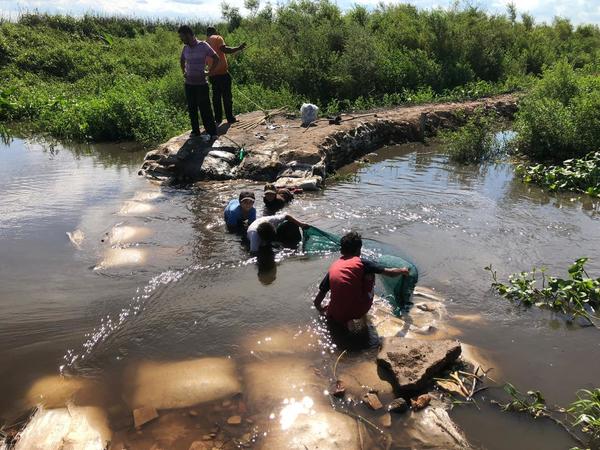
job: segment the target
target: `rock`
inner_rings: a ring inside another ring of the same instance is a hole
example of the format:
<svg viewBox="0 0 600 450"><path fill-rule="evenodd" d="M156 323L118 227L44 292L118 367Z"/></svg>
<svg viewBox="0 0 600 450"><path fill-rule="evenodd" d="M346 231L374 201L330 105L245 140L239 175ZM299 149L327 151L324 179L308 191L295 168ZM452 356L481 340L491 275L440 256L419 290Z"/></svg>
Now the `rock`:
<svg viewBox="0 0 600 450"><path fill-rule="evenodd" d="M338 368L338 379L342 382L347 393L349 393L358 398L362 396L366 388L372 392L377 391L380 395L393 394L393 386L387 381L380 378L376 361L368 361L360 360L356 362L347 357Z"/></svg>
<svg viewBox="0 0 600 450"><path fill-rule="evenodd" d="M207 156L224 160L225 161L232 165L236 162L236 157L235 153L230 152L221 150L213 150L209 152Z"/></svg>
<svg viewBox="0 0 600 450"><path fill-rule="evenodd" d="M323 386L311 368L311 360L292 356L275 356L263 361L250 363L244 367L244 383L246 387L245 392L248 403L258 410L266 411L281 406L283 401L290 398L301 398L306 395L330 408L327 396L323 396Z"/></svg>
<svg viewBox="0 0 600 450"><path fill-rule="evenodd" d="M318 152L297 148L280 152L280 159L284 164L288 164L294 161L305 164L312 165L319 163L322 159L322 155Z"/></svg>
<svg viewBox="0 0 600 450"><path fill-rule="evenodd" d="M361 450L360 442L357 430L356 420L344 414L333 411L329 410L312 414L299 414L291 424L284 426L277 422L266 436L257 443L257 448L261 450L281 449L296 450L316 449L321 450Z"/></svg>
<svg viewBox="0 0 600 450"><path fill-rule="evenodd" d="M240 425L242 421L242 420L241 416L237 415L233 416L232 416L227 419L227 423L230 425Z"/></svg>
<svg viewBox="0 0 600 450"><path fill-rule="evenodd" d="M428 394L422 394L415 399L411 399L411 406L414 411L417 411L423 409L429 405L432 399L432 397Z"/></svg>
<svg viewBox="0 0 600 450"><path fill-rule="evenodd" d="M131 365L125 372L124 393L127 403L133 408L144 406L150 406L159 409L184 408L228 397L240 392L241 386L237 375L234 361L227 358L208 357L176 362L143 362Z"/></svg>
<svg viewBox="0 0 600 450"><path fill-rule="evenodd" d="M133 410L134 423L135 427L139 428L145 424L157 418L158 418L158 414L155 408L151 407L141 407Z"/></svg>
<svg viewBox="0 0 600 450"><path fill-rule="evenodd" d="M344 383L340 380L337 380L332 390L332 395L338 398L343 398L344 396L346 391Z"/></svg>
<svg viewBox="0 0 600 450"><path fill-rule="evenodd" d="M206 444L205 442L199 441L195 441L190 445L189 450L205 450L209 448Z"/></svg>
<svg viewBox="0 0 600 450"><path fill-rule="evenodd" d="M196 417L198 416L198 412L195 410L191 410L187 413L192 417Z"/></svg>
<svg viewBox="0 0 600 450"><path fill-rule="evenodd" d="M81 250L81 245L83 241L85 238L84 232L78 229L71 232L65 232L68 237L70 241L76 249Z"/></svg>
<svg viewBox="0 0 600 450"><path fill-rule="evenodd" d="M395 390L399 394L421 390L443 369L456 361L461 352L460 342L451 340L425 341L401 337L388 337L383 339L382 347L377 358L378 364L389 371L393 377Z"/></svg>
<svg viewBox="0 0 600 450"><path fill-rule="evenodd" d="M276 176L279 178L285 177L286 178L306 178L312 176L313 172L313 165L304 163L298 163L297 161L293 161L287 164L287 166Z"/></svg>
<svg viewBox="0 0 600 450"><path fill-rule="evenodd" d="M305 191L316 191L321 187L322 183L322 178L319 176L310 176L312 177L300 178L294 178L288 177L278 178L274 183L277 188L295 187L300 188Z"/></svg>
<svg viewBox="0 0 600 450"><path fill-rule="evenodd" d="M238 175L243 178L247 178L255 180L266 181L272 181L280 171L282 166L276 153L249 153L242 161L238 167Z"/></svg>
<svg viewBox="0 0 600 450"><path fill-rule="evenodd" d="M111 438L111 434L105 412L96 407L72 407L47 410L40 406L21 433L15 446L15 450L48 449L71 449L104 450Z"/></svg>
<svg viewBox="0 0 600 450"><path fill-rule="evenodd" d="M89 379L56 375L51 375L42 377L34 382L29 389L25 397L23 406L25 409L32 408L40 404L48 408L61 408L72 402L78 405L91 404L97 391L101 396L105 393L101 386Z"/></svg>
<svg viewBox="0 0 600 450"><path fill-rule="evenodd" d="M207 155L203 161L200 169L201 177L212 180L225 180L233 178L231 170L231 163L224 159Z"/></svg>
<svg viewBox="0 0 600 450"><path fill-rule="evenodd" d="M387 428L391 427L392 423L392 419L390 414L389 413L385 413L384 415L380 417L380 421L381 425Z"/></svg>
<svg viewBox="0 0 600 450"><path fill-rule="evenodd" d="M408 411L409 407L408 404L405 399L400 397L395 399L391 402L388 405L387 409L388 411L397 413L401 414L407 411Z"/></svg>
<svg viewBox="0 0 600 450"><path fill-rule="evenodd" d="M383 408L383 406L376 393L368 393L363 396L363 401L368 404L371 409L376 410Z"/></svg>

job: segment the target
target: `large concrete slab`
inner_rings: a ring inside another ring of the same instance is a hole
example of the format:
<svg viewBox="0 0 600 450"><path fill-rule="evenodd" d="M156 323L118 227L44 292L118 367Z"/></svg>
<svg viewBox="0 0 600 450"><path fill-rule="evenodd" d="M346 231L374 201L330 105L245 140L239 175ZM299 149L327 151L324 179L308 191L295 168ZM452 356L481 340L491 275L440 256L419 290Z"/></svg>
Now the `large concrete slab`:
<svg viewBox="0 0 600 450"><path fill-rule="evenodd" d="M389 371L397 394L402 395L424 389L432 379L444 369L457 360L461 353L461 347L459 341L447 340L434 341L413 339L402 337L389 337L383 339L381 350L377 357L378 364Z"/></svg>

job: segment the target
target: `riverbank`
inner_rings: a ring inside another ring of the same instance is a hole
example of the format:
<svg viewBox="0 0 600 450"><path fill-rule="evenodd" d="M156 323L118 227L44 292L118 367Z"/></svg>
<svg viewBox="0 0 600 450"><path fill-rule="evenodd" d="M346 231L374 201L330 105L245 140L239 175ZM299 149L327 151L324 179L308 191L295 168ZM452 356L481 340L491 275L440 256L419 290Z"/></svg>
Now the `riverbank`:
<svg viewBox="0 0 600 450"><path fill-rule="evenodd" d="M499 117L512 118L517 108L517 95L508 94L469 102L455 102L383 109L359 114L342 114L334 124L326 118L321 118L307 127L301 126L300 118L293 114L287 114L281 110L268 113L257 111L238 116L239 122L232 125L224 124L219 128L219 138L213 142L207 142L200 137L191 137L187 132L171 139L146 155L140 174L167 184L180 183L191 183L201 180L245 179L263 181L274 181L279 187L294 186L309 190L317 190L326 178L340 168L385 145L421 141L434 134L440 129L454 128L461 124L478 109L495 112Z"/></svg>

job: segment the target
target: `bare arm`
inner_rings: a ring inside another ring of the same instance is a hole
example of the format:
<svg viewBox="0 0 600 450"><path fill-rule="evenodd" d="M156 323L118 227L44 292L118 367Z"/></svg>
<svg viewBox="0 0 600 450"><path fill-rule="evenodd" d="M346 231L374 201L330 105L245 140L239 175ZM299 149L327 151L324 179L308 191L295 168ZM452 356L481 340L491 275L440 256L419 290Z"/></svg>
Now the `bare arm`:
<svg viewBox="0 0 600 450"><path fill-rule="evenodd" d="M403 275L409 275L409 269L405 267L403 268L387 268L382 272L382 276L383 275L391 277L397 277Z"/></svg>
<svg viewBox="0 0 600 450"><path fill-rule="evenodd" d="M211 56L213 61L211 67L215 67L219 64L220 60L219 56L216 53Z"/></svg>
<svg viewBox="0 0 600 450"><path fill-rule="evenodd" d="M320 312L323 312L325 308L321 305L325 297L327 292L326 291L322 291L320 290L316 296L314 300L314 305L316 309Z"/></svg>
<svg viewBox="0 0 600 450"><path fill-rule="evenodd" d="M242 43L242 44L236 47L231 47L224 45L221 46L220 49L223 53L228 54L233 54L243 50L246 46L246 43Z"/></svg>
<svg viewBox="0 0 600 450"><path fill-rule="evenodd" d="M292 216L290 215L286 215L284 219L304 229L309 227L309 225L300 221L299 221Z"/></svg>

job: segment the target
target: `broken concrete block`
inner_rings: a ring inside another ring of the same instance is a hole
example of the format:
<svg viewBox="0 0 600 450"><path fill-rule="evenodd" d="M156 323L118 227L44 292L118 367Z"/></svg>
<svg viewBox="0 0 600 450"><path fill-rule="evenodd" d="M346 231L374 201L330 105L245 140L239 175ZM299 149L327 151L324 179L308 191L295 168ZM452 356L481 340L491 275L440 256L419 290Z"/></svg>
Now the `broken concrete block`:
<svg viewBox="0 0 600 450"><path fill-rule="evenodd" d="M240 425L242 421L241 416L237 415L233 416L232 416L227 419L227 424L232 425Z"/></svg>
<svg viewBox="0 0 600 450"><path fill-rule="evenodd" d="M172 362L143 362L130 366L125 372L125 397L131 409L149 405L156 409L182 408L231 396L241 391L241 386L238 380L234 360L226 358L209 357L186 361Z"/></svg>
<svg viewBox="0 0 600 450"><path fill-rule="evenodd" d="M96 407L78 407L70 406L66 408L45 410L42 406L38 409L25 428L19 435L15 450L29 450L33 449L56 450L76 450L80 449L91 450L104 450L112 437L104 411Z"/></svg>
<svg viewBox="0 0 600 450"><path fill-rule="evenodd" d="M429 405L432 399L432 397L428 394L422 394L415 399L411 399L411 406L414 411L418 411L422 409L423 409Z"/></svg>
<svg viewBox="0 0 600 450"><path fill-rule="evenodd" d="M376 410L383 408L383 406L376 393L367 393L363 398L364 402L368 404L371 409Z"/></svg>
<svg viewBox="0 0 600 450"><path fill-rule="evenodd" d="M461 352L460 342L451 340L429 341L419 340L401 337L388 337L383 339L382 347L377 358L378 364L389 371L393 378L396 393L400 395L404 393L417 391L426 387L439 372L457 360Z"/></svg>
<svg viewBox="0 0 600 450"><path fill-rule="evenodd" d="M387 408L389 412L402 413L407 412L409 408L408 404L404 398L396 398L391 402L389 403Z"/></svg>
<svg viewBox="0 0 600 450"><path fill-rule="evenodd" d="M158 414L155 408L151 407L142 407L136 409L133 411L134 423L135 427L139 428L145 424L157 418L158 418Z"/></svg>
<svg viewBox="0 0 600 450"><path fill-rule="evenodd" d="M389 428L392 424L392 419L390 414L388 413L386 413L382 416L381 416L379 421L383 427Z"/></svg>

